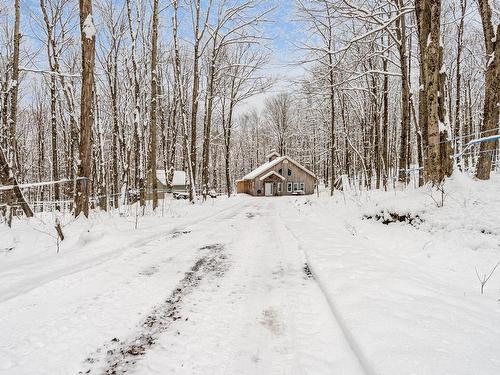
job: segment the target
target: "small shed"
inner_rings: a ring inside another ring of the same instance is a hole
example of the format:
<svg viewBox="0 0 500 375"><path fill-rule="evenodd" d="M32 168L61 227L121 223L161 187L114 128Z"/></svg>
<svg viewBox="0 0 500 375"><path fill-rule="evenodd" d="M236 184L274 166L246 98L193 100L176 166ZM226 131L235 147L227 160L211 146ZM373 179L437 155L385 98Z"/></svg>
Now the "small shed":
<svg viewBox="0 0 500 375"><path fill-rule="evenodd" d="M173 171L172 184L172 192L185 192L188 190L187 181L187 176L185 171L181 171L177 170Z"/></svg>
<svg viewBox="0 0 500 375"><path fill-rule="evenodd" d="M173 175L169 175L169 173L164 170L156 170L157 185L158 193L163 197L164 193L169 192L183 192L187 191L187 185L186 172L177 170L170 172ZM171 179L171 181L168 180Z"/></svg>
<svg viewBox="0 0 500 375"><path fill-rule="evenodd" d="M252 171L240 179L236 181L237 192L249 194L255 196L275 196L292 195L313 194L316 186L316 176L309 170L293 159L287 156L281 156L274 151L266 156L267 162Z"/></svg>

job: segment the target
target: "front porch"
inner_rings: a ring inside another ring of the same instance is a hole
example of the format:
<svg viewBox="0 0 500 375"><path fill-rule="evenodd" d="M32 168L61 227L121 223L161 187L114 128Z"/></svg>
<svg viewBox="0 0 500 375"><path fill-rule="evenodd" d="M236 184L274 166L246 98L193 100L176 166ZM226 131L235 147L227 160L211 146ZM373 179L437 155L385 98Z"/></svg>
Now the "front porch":
<svg viewBox="0 0 500 375"><path fill-rule="evenodd" d="M258 190L257 193L262 192L256 195L271 196L278 196L282 195L284 177L273 171L263 176L259 179L262 184L262 189Z"/></svg>

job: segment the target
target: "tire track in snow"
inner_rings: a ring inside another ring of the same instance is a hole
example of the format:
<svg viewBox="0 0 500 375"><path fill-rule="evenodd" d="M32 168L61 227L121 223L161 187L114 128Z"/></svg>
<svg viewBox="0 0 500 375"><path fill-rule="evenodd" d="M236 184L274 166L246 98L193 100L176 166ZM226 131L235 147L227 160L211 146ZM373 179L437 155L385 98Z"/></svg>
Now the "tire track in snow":
<svg viewBox="0 0 500 375"><path fill-rule="evenodd" d="M138 360L146 354L148 349L156 343L161 333L165 332L170 327L179 319L183 300L198 287L202 280L210 276L222 277L229 268L225 251L226 246L218 243L201 247L196 251L208 251L206 255L197 259L191 269L185 273L185 277L174 287L171 295L162 304L155 306L139 326L145 328L127 341L121 341L115 337L107 342L94 353L85 360L91 366L86 372L80 371L80 374L89 374L96 373L109 375L122 374L128 373ZM227 225L226 221L232 219L250 205L250 201L243 204L237 204L222 210L211 216L198 221L187 229L183 227L172 234L173 239L186 235L192 232L196 226L202 225L209 219L218 219L215 223L202 233L209 241L219 231L221 226ZM184 247L167 258L170 260L174 259L180 254L186 251ZM101 362L101 368L95 367ZM103 361L106 366L103 370Z"/></svg>
<svg viewBox="0 0 500 375"><path fill-rule="evenodd" d="M281 215L281 213L278 209L278 214L280 219L280 223L283 227L291 236L297 244L297 248L300 252L304 259L304 270L306 274L311 276L310 279L315 281L316 284L324 297L337 324L341 330L343 335L353 354L356 358L362 369L366 375L377 375L374 367L367 358L350 329L349 329L335 303L328 293L323 283L319 277L310 261L306 252L302 246L300 239L295 234L285 223Z"/></svg>
<svg viewBox="0 0 500 375"><path fill-rule="evenodd" d="M148 349L156 343L160 335L171 327L177 319L182 319L180 313L183 303L183 299L193 292L195 288L199 286L202 280L210 276L222 277L229 267L222 243L201 247L199 251L207 251L207 254L199 258L191 268L179 282L169 297L161 304L155 307L143 321L138 332L134 336L123 342L115 337L86 359L89 366L86 370L80 371L79 374L91 374L97 371L101 374L112 375L117 375L129 373L139 359L145 355ZM105 361L105 367L101 370L95 368L101 361Z"/></svg>
<svg viewBox="0 0 500 375"><path fill-rule="evenodd" d="M124 246L121 246L111 251L69 266L65 262L59 272L52 270L46 273L32 278L28 280L23 280L24 285L20 287L14 285L10 285L8 290L0 294L0 303L4 302L27 293L33 290L44 286L56 280L79 273L106 263L115 259L131 248L135 250L145 246L157 240L169 237L180 231L182 231L187 227L200 224L218 217L221 215L226 214L225 218L232 216L241 209L241 201L237 203L221 210L216 213L185 222L170 229L166 232L159 232L155 234L148 234ZM227 216L227 211L231 212ZM245 206L249 203L245 202Z"/></svg>

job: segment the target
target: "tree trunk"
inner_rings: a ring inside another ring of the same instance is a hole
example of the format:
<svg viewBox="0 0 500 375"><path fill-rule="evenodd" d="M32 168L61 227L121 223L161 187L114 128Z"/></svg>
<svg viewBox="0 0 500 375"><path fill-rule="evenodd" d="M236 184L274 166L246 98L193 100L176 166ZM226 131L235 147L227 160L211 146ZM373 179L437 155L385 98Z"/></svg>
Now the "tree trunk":
<svg viewBox="0 0 500 375"><path fill-rule="evenodd" d="M12 191L6 191L5 194L7 205L11 206L16 203L13 198L15 198L27 217L32 217L33 213L32 209L27 203L23 194L18 185L15 171L13 165L17 158L16 128L17 122L17 101L19 81L19 64L20 42L21 35L20 32L20 0L15 0L14 47L12 69L12 79L13 83L11 97L11 108L9 124L5 124L7 128L5 129L9 134L10 141L6 143L11 149L11 162L3 149L0 145L0 183L3 185L12 186ZM3 111L7 111L6 101ZM10 226L11 221L9 218L8 222ZM7 97L7 92L3 94ZM9 216L13 215L10 211Z"/></svg>
<svg viewBox="0 0 500 375"><path fill-rule="evenodd" d="M17 163L18 159L17 148L17 140L16 136L17 130L17 105L18 97L19 75L20 39L21 41L20 24L20 0L15 0L15 11L14 38L14 45L12 67L12 76L11 109L9 129L10 131L10 140L9 145L11 149L11 163L14 168L18 167Z"/></svg>
<svg viewBox="0 0 500 375"><path fill-rule="evenodd" d="M334 96L333 85L330 94L330 195L333 196L335 188L335 175L336 177L335 168L335 124L334 119L335 121L335 115Z"/></svg>
<svg viewBox="0 0 500 375"><path fill-rule="evenodd" d="M226 186L228 197L230 197L232 192L232 187L230 173L230 157L232 129L232 120L235 101L234 103L234 97L231 97L230 102L227 124L224 129L225 141L225 170Z"/></svg>
<svg viewBox="0 0 500 375"><path fill-rule="evenodd" d="M80 23L81 39L82 61L82 74L80 116L80 147L79 151L78 180L76 184L75 205L75 218L82 212L87 218L89 213L89 196L91 180L91 173L92 143L91 139L93 123L93 101L95 50L95 30L92 17L92 0L80 0Z"/></svg>
<svg viewBox="0 0 500 375"><path fill-rule="evenodd" d="M488 0L478 0L479 7L482 21L487 59L487 63L485 77L485 84L483 118L483 122L481 128L481 137L486 137L498 134L499 109L500 93L500 43L498 39L500 36L500 23L497 27L496 34L492 22L492 12ZM476 177L482 180L486 180L490 178L493 154L498 141L491 142L482 142L480 146L480 154L476 172Z"/></svg>
<svg viewBox="0 0 500 375"><path fill-rule="evenodd" d="M150 188L152 191L152 199L153 211L158 207L158 193L157 189L158 187L156 175L157 132L157 76L157 51L158 29L158 0L153 0L153 12L151 52L151 97L150 120L150 142L148 170L149 170Z"/></svg>
<svg viewBox="0 0 500 375"><path fill-rule="evenodd" d="M457 155L461 153L463 140L460 138L460 134L463 133L461 127L460 115L461 111L461 79L462 81L461 72L461 58L463 47L463 38L464 22L466 7L466 0L460 0L461 17L458 28L457 43L456 71L455 81L456 83L455 108L454 125L454 132L455 144ZM461 161L460 163L460 169L461 167Z"/></svg>
<svg viewBox="0 0 500 375"><path fill-rule="evenodd" d="M120 139L119 130L118 114L117 101L117 94L116 90L117 86L117 82L116 67L115 69L115 73L113 76L112 86L113 90L111 91L112 111L113 132L112 139L112 156L113 160L112 164L113 172L113 204L114 208L118 208L119 204L119 176L118 166L119 150L119 137Z"/></svg>
<svg viewBox="0 0 500 375"><path fill-rule="evenodd" d="M383 178L384 189L387 190L387 183L389 174L388 165L389 161L388 156L388 138L389 116L389 102L388 98L389 78L388 74L384 74L383 89L383 109L382 132L382 151L383 169L384 173ZM384 56L383 63L383 71L386 72L388 71L388 59Z"/></svg>
<svg viewBox="0 0 500 375"><path fill-rule="evenodd" d="M441 37L440 33L441 21L441 2L437 0L422 0L415 3L419 37L421 68L421 81L423 86L420 91L419 105L420 113L420 125L427 137L425 144L426 148L426 156L424 168L426 179L434 184L440 184L446 176L451 174L450 162L451 152L447 138L447 131L444 125L444 109L443 102L444 98L442 70L443 60L443 49L440 43Z"/></svg>
<svg viewBox="0 0 500 375"><path fill-rule="evenodd" d="M194 179L191 158L191 154L189 151L189 140L187 118L184 97L184 93L182 77L180 54L177 31L178 25L178 0L173 0L174 15L173 18L173 29L174 49L175 57L174 62L175 82L175 86L178 99L183 135L184 149L186 154L187 162L188 181L189 189L189 197L191 202L194 203L196 196L195 182Z"/></svg>
<svg viewBox="0 0 500 375"><path fill-rule="evenodd" d="M215 38L214 41L213 48L210 61L209 72L207 79L207 91L206 106L204 120L203 146L202 153L202 186L203 198L205 201L209 185L209 162L211 130L213 106L215 78L216 72L216 50L215 52L216 44Z"/></svg>
<svg viewBox="0 0 500 375"><path fill-rule="evenodd" d="M51 140L52 162L52 180L56 182L59 178L58 165L57 123L56 110L56 98L57 94L56 89L56 80L54 75L51 75L50 80L50 86L51 108ZM58 202L60 199L60 193L58 184L54 184L54 191L55 209L60 211L60 207Z"/></svg>
<svg viewBox="0 0 500 375"><path fill-rule="evenodd" d="M193 77L192 92L191 115L191 143L190 148L193 177L196 182L197 171L196 166L197 155L196 151L197 149L196 145L197 141L197 118L199 103L199 96L200 74L199 63L200 55L199 51L201 38L199 29L200 13L200 0L195 0L195 18L194 31L195 35L193 51Z"/></svg>
<svg viewBox="0 0 500 375"><path fill-rule="evenodd" d="M409 156L408 151L408 146L409 140L408 138L410 125L409 102L410 91L409 88L408 63L406 40L406 26L405 17L403 14L396 22L397 28L396 30L399 43L399 56L401 68L401 127L400 142L399 169L398 178L400 182L407 182L407 174L406 170L408 163ZM403 0L398 0L398 7L400 11L403 6Z"/></svg>

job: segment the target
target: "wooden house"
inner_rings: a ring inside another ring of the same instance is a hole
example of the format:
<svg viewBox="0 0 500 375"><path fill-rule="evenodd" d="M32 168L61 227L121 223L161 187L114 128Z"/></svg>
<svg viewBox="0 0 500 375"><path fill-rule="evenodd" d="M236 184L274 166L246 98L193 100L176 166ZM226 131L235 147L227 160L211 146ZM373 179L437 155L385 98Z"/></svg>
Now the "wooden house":
<svg viewBox="0 0 500 375"><path fill-rule="evenodd" d="M316 186L316 176L309 170L288 156L281 156L275 151L266 156L267 162L249 173L239 180L236 181L237 192L249 194L255 196L277 196L290 195L313 194Z"/></svg>

